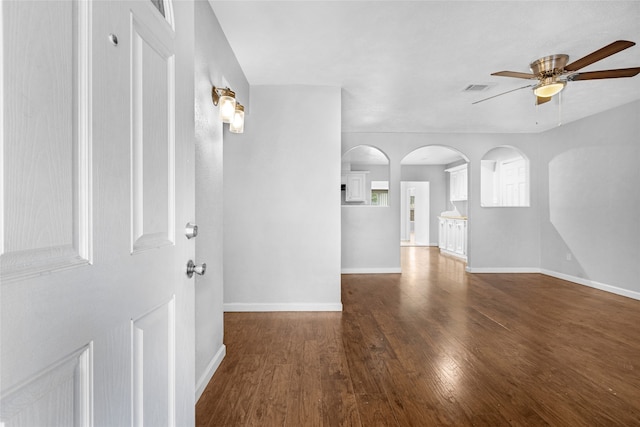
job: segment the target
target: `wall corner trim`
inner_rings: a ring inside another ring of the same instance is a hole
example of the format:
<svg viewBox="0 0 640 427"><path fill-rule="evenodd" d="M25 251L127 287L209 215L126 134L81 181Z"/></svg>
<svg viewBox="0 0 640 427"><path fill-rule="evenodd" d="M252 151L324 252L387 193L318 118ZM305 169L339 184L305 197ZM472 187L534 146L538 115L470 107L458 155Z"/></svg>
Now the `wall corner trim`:
<svg viewBox="0 0 640 427"><path fill-rule="evenodd" d="M541 273L545 275L568 281L585 286L630 298L640 300L640 292L630 290L610 285L587 279L569 275L551 270L542 269Z"/></svg>
<svg viewBox="0 0 640 427"><path fill-rule="evenodd" d="M223 343L211 360L203 373L198 380L196 384L196 390L195 401L197 402L202 395L206 387L211 380L215 372L218 368L226 355L226 347Z"/></svg>
<svg viewBox="0 0 640 427"><path fill-rule="evenodd" d="M401 273L401 267L393 268L345 268L341 269L341 274L397 274Z"/></svg>
<svg viewBox="0 0 640 427"><path fill-rule="evenodd" d="M336 303L224 303L224 312L297 312L302 311L315 312L341 312L343 308L341 301Z"/></svg>

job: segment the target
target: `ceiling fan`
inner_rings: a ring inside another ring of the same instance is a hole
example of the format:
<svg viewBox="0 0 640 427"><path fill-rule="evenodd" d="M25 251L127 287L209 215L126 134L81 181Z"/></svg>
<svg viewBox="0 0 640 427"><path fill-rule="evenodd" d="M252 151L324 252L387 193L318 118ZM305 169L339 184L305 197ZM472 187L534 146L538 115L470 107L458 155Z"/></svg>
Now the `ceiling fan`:
<svg viewBox="0 0 640 427"><path fill-rule="evenodd" d="M532 80L537 79L537 83L518 88L474 102L473 105L520 89L531 88L536 96L536 106L551 101L553 96L563 90L567 83L571 81L632 77L640 73L640 67L586 72L579 73L578 70L630 47L635 45L634 41L618 40L575 61L568 64L569 56L565 54L557 54L544 57L536 60L530 64L531 73L508 71L494 72L490 75Z"/></svg>

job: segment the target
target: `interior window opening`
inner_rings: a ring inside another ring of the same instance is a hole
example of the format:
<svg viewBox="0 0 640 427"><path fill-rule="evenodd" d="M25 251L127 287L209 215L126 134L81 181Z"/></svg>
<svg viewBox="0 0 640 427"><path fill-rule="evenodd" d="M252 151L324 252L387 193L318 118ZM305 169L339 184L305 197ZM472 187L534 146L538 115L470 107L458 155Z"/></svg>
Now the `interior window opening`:
<svg viewBox="0 0 640 427"><path fill-rule="evenodd" d="M529 160L517 150L511 147L498 147L487 152L481 161L481 206L486 207L528 207L530 203L530 195Z"/></svg>

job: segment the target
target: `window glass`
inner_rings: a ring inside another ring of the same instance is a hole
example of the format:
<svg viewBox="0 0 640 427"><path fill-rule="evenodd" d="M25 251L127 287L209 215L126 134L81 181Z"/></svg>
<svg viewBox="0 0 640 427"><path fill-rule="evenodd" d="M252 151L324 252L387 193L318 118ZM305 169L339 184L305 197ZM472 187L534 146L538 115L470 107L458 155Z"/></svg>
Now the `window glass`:
<svg viewBox="0 0 640 427"><path fill-rule="evenodd" d="M151 0L152 3L158 10L162 15L164 17L166 17L165 13L165 9L164 0Z"/></svg>

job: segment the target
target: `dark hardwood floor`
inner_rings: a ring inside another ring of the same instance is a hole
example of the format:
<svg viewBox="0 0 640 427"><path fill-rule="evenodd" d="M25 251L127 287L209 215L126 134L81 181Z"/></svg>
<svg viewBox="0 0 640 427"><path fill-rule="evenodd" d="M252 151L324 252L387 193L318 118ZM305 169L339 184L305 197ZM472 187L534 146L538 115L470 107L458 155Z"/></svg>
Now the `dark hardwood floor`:
<svg viewBox="0 0 640 427"><path fill-rule="evenodd" d="M225 313L225 339L227 355L196 406L197 426L538 426L640 426L640 302L538 274L466 274L462 261L439 255L437 248L403 247L403 275L346 275L342 277L343 313Z"/></svg>

